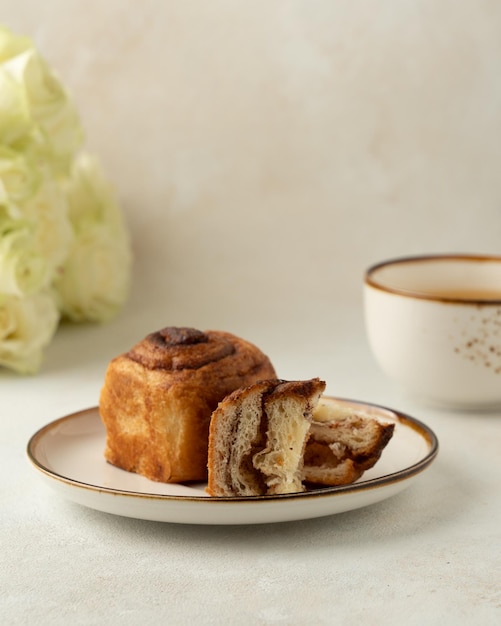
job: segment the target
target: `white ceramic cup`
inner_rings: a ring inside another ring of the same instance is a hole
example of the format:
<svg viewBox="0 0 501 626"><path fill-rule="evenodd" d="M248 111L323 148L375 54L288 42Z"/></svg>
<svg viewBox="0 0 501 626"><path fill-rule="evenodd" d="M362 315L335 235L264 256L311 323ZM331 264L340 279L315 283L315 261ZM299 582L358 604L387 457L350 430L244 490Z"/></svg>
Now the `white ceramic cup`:
<svg viewBox="0 0 501 626"><path fill-rule="evenodd" d="M382 370L412 393L435 404L467 409L501 406L501 256L451 254L408 257L384 261L371 266L365 274L364 289L365 322L369 344Z"/></svg>

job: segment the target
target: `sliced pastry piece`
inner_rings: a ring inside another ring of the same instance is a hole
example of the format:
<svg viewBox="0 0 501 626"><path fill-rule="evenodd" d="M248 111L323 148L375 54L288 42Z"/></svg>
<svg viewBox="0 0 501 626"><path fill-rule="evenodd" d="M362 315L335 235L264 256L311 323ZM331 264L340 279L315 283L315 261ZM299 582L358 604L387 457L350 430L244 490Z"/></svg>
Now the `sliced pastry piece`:
<svg viewBox="0 0 501 626"><path fill-rule="evenodd" d="M308 441L305 449L303 473L303 480L308 483L327 486L333 486L349 484L361 477L364 472L374 466L393 435L394 424L381 422L367 414L349 409L334 401L330 402L325 399L315 407Z"/></svg>
<svg viewBox="0 0 501 626"><path fill-rule="evenodd" d="M264 380L234 392L222 401L212 416L209 434L208 473L208 493L213 496L249 496L293 493L304 491L302 480L304 448L309 434L313 410L325 388L325 383L318 378L305 381Z"/></svg>

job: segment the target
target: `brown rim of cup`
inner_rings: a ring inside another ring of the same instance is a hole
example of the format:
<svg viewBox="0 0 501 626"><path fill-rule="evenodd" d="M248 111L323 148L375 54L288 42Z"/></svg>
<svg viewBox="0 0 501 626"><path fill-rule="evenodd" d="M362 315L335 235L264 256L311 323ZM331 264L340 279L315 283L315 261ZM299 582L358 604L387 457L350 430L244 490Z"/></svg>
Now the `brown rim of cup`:
<svg viewBox="0 0 501 626"><path fill-rule="evenodd" d="M409 263L413 263L455 260L470 262L492 262L501 263L501 255L487 254L451 253L446 253L442 254L426 254L397 257L378 262L370 266L365 272L364 279L364 283L369 286L382 291L412 298L450 303L484 305L501 305L501 298L477 298L441 295L428 293L410 289L398 288L389 287L380 283L373 278L373 274L382 268L392 265L403 265Z"/></svg>

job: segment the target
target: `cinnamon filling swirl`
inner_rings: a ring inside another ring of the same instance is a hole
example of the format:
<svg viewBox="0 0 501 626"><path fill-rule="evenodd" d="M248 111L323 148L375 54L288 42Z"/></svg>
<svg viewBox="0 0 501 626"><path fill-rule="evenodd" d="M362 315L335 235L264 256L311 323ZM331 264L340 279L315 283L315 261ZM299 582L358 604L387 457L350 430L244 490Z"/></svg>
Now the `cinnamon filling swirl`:
<svg viewBox="0 0 501 626"><path fill-rule="evenodd" d="M227 339L209 331L205 333L196 329L181 327L167 327L150 334L142 341L134 346L127 354L130 359L152 370L160 369L173 371L186 369L195 370L235 354L235 345Z"/></svg>

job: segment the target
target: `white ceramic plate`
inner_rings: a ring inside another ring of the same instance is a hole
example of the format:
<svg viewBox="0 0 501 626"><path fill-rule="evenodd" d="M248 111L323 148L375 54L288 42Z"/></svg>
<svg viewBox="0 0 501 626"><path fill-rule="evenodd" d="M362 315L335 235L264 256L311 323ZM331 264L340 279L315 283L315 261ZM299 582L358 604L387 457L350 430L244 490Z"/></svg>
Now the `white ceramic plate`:
<svg viewBox="0 0 501 626"><path fill-rule="evenodd" d="M434 433L424 424L402 413L375 405L347 400L327 398L347 408L364 411L381 420L395 423L394 434L376 465L357 482L349 486L324 488L302 493L274 496L221 498L210 497L205 492L205 484L166 484L153 482L141 476L121 470L107 463L103 456L105 444L105 431L97 408L90 408L61 418L46 425L32 436L27 447L28 457L45 481L64 497L90 508L122 516L155 521L192 524L254 524L289 521L319 517L354 510L386 499L402 491L432 462L438 451L438 442Z"/></svg>

